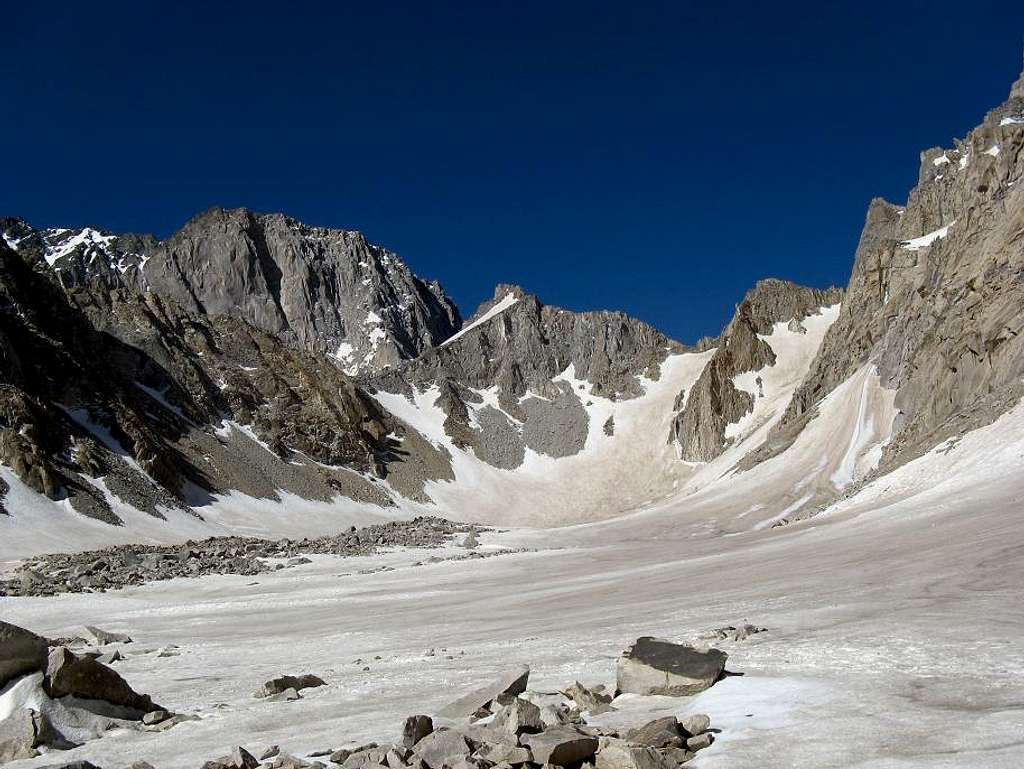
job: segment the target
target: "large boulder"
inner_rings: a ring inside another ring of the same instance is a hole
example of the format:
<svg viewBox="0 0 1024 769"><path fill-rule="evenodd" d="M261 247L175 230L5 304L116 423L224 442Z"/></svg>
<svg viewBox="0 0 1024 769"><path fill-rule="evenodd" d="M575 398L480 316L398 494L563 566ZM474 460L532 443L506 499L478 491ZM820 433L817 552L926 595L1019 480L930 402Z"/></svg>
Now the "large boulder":
<svg viewBox="0 0 1024 769"><path fill-rule="evenodd" d="M428 715L415 715L407 718L403 726L401 743L403 747L411 749L424 738L433 732L433 721Z"/></svg>
<svg viewBox="0 0 1024 769"><path fill-rule="evenodd" d="M543 730L544 726L539 706L522 698L516 697L513 701L499 709L494 719L493 726L496 730L516 737L525 733L534 733Z"/></svg>
<svg viewBox="0 0 1024 769"><path fill-rule="evenodd" d="M684 746L686 738L691 736L683 732L676 716L667 716L649 722L626 733L625 738L631 742L656 748L679 748Z"/></svg>
<svg viewBox="0 0 1024 769"><path fill-rule="evenodd" d="M4 687L9 681L27 674L45 670L48 652L48 646L45 639L27 630L12 624L0 621L0 688Z"/></svg>
<svg viewBox="0 0 1024 769"><path fill-rule="evenodd" d="M581 733L573 729L564 727L555 727L536 734L524 735L520 741L530 748L535 763L566 767L584 761L596 753L599 743L598 738Z"/></svg>
<svg viewBox="0 0 1024 769"><path fill-rule="evenodd" d="M147 712L162 709L147 696L135 692L119 674L92 658L76 655L65 647L56 647L50 653L46 667L45 690L54 699L69 696L82 700L100 701L136 712L139 719Z"/></svg>
<svg viewBox="0 0 1024 769"><path fill-rule="evenodd" d="M526 689L530 670L528 666L521 666L506 673L494 681L467 694L446 706L438 714L440 718L455 719L471 716L479 710L486 707L494 700L504 695L514 696L523 693Z"/></svg>
<svg viewBox="0 0 1024 769"><path fill-rule="evenodd" d="M28 708L18 708L9 716L0 722L0 763L20 759L37 757L40 753L35 749L43 743L42 735L45 731L45 725L42 714Z"/></svg>
<svg viewBox="0 0 1024 769"><path fill-rule="evenodd" d="M645 695L685 696L695 694L708 688L715 683L722 674L728 655L717 649L701 651L693 647L651 637L641 637L629 648L624 651L618 662L617 675L617 689L619 693L631 693Z"/></svg>

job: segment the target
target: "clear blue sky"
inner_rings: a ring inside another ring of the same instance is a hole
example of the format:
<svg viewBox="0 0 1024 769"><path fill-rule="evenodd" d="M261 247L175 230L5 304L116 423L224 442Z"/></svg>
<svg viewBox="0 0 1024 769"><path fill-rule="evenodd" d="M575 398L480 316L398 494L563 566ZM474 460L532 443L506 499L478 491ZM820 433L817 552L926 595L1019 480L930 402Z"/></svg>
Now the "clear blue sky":
<svg viewBox="0 0 1024 769"><path fill-rule="evenodd" d="M778 276L813 285L845 284L867 203L876 194L901 202L916 179L919 151L963 135L1003 98L1021 68L1024 5L1009 2L791 3L425 3L245 3L231 9L135 1L131 3L10 4L6 7L2 72L0 213L21 215L39 226L90 225L168 235L196 212L214 204L286 212L312 224L354 228L400 253L421 276L440 279L467 315L501 282L517 282L546 301L575 309L622 309L686 342L719 330L743 292L759 277Z"/></svg>

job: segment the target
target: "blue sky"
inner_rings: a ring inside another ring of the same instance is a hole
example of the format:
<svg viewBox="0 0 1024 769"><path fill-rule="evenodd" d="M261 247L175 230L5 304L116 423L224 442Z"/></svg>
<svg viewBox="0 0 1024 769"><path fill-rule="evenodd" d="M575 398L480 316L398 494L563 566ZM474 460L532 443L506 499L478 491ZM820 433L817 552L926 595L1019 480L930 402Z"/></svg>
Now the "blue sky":
<svg viewBox="0 0 1024 769"><path fill-rule="evenodd" d="M919 151L963 135L1004 98L1021 67L1024 6L1011 3L838 3L534 3L249 3L231 8L182 3L17 4L5 10L5 49L0 59L2 93L0 213L23 216L38 226L92 225L167 235L198 211L215 204L285 212L312 224L352 228L397 251L424 277L440 279L467 315L502 282L517 282L546 301L573 309L621 309L686 342L718 331L745 290L761 277L777 276L813 285L845 284L868 201L877 194L901 202L917 177Z"/></svg>

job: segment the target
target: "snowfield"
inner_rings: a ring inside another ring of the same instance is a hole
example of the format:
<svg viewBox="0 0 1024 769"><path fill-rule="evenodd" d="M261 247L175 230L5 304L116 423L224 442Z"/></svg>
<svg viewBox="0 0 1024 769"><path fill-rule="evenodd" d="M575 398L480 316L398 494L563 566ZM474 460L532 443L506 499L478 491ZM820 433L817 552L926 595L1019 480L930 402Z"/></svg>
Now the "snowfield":
<svg viewBox="0 0 1024 769"><path fill-rule="evenodd" d="M769 629L745 641L724 644L733 676L694 698L627 697L595 722L632 725L668 713L708 712L721 734L692 764L703 769L1018 768L1024 764L1024 600L1024 531L1020 520L1024 486L1024 405L824 507L876 466L896 415L893 398L868 363L824 399L791 448L742 473L735 464L765 439L808 369L838 306L804 320L805 334L778 323L765 338L779 358L774 367L737 377L736 385L756 396L754 410L728 431L732 444L712 463L681 463L668 439L674 399L694 382L714 351L670 356L640 398L616 401L584 396L591 426L583 452L560 460L532 453L517 471L498 470L455 448L444 432L435 388L408 398L378 393L379 402L453 456L457 481L427 487L437 504L379 508L369 505L222 497L202 509L206 521L170 512L167 523L117 507L129 525L116 530L33 495L7 470L9 517L0 516L0 557L114 541L165 541L230 532L293 535L427 512L516 527L481 535L482 548L529 548L487 559L424 563L430 555L457 556L463 549L395 550L357 559L314 555L311 563L271 574L174 580L111 593L0 599L2 619L51 636L67 635L85 623L134 636L116 669L135 687L171 709L202 717L162 733L115 732L60 756L112 767L143 759L162 769L191 769L239 744L257 752L275 742L293 754L396 739L404 716L430 712L518 662L532 665L531 688L548 691L578 680L613 685L616 657L636 636L655 635L685 642L714 627L750 622ZM251 692L269 677L310 672L329 683L288 704L254 699ZM808 520L775 527L784 517L826 508ZM52 755L10 764L20 768L54 763ZM559 377L576 391L582 383L570 368ZM613 436L600 428L614 415Z"/></svg>

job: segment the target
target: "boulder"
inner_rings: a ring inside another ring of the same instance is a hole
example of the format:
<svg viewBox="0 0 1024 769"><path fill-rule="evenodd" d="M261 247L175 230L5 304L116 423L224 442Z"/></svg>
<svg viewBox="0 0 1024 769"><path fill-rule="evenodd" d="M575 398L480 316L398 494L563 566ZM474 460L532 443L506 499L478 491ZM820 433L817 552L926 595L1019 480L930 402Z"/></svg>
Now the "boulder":
<svg viewBox="0 0 1024 769"><path fill-rule="evenodd" d="M159 709L161 710L156 710L146 713L142 718L143 725L153 725L169 719L172 714L165 710Z"/></svg>
<svg viewBox="0 0 1024 769"><path fill-rule="evenodd" d="M478 750L478 755L487 762L493 764L506 764L514 766L532 762L533 758L531 751L527 748L506 743L489 743Z"/></svg>
<svg viewBox="0 0 1024 769"><path fill-rule="evenodd" d="M531 702L517 697L510 703L500 708L493 721L493 728L504 733L517 736L526 733L535 733L543 730L544 726L539 707Z"/></svg>
<svg viewBox="0 0 1024 769"><path fill-rule="evenodd" d="M424 738L433 732L433 723L431 717L424 715L415 715L407 718L403 726L401 744L405 747L411 749Z"/></svg>
<svg viewBox="0 0 1024 769"><path fill-rule="evenodd" d="M9 716L0 722L0 763L19 759L32 758L40 755L36 748L42 744L42 736L46 730L42 714L29 708L18 708Z"/></svg>
<svg viewBox="0 0 1024 769"><path fill-rule="evenodd" d="M676 764L652 747L644 745L633 745L623 740L603 738L595 760L595 769L676 769Z"/></svg>
<svg viewBox="0 0 1024 769"><path fill-rule="evenodd" d="M686 738L690 734L684 734L681 730L679 723L675 716L668 716L651 721L628 732L624 737L631 742L656 748L683 747Z"/></svg>
<svg viewBox="0 0 1024 769"><path fill-rule="evenodd" d="M106 631L94 626L84 625L79 636L89 643L96 646L103 646L114 643L132 643L132 638L125 634Z"/></svg>
<svg viewBox="0 0 1024 769"><path fill-rule="evenodd" d="M693 714L680 721L680 727L686 736L695 736L706 732L710 727L710 717L705 714Z"/></svg>
<svg viewBox="0 0 1024 769"><path fill-rule="evenodd" d="M640 637L631 647L624 651L618 662L617 675L617 692L651 695L685 696L695 694L708 688L716 682L724 670L727 654L717 649L701 651L689 646L651 637Z"/></svg>
<svg viewBox="0 0 1024 769"><path fill-rule="evenodd" d="M709 732L704 732L704 733L691 737L686 742L686 748L690 751L695 752L708 747L713 743L713 735Z"/></svg>
<svg viewBox="0 0 1024 769"><path fill-rule="evenodd" d="M0 621L0 689L13 679L31 673L45 670L49 646L44 638L13 624Z"/></svg>
<svg viewBox="0 0 1024 769"><path fill-rule="evenodd" d="M472 751L464 736L456 730L441 728L433 732L418 742L414 749L414 753L431 769L441 769L446 764L450 765L457 759L469 756Z"/></svg>
<svg viewBox="0 0 1024 769"><path fill-rule="evenodd" d="M268 697L282 693L289 689L297 691L302 689L323 686L327 684L319 677L311 674L305 674L298 676L285 675L267 681L254 693L253 697Z"/></svg>
<svg viewBox="0 0 1024 769"><path fill-rule="evenodd" d="M83 700L98 700L138 712L139 719L146 713L161 709L147 696L135 692L119 674L94 659L77 656L65 647L57 647L50 652L47 663L44 687L49 695L54 699L70 695Z"/></svg>
<svg viewBox="0 0 1024 769"><path fill-rule="evenodd" d="M564 727L557 727L535 734L524 735L520 741L531 750L535 763L559 766L568 766L589 758L596 753L598 746L598 738Z"/></svg>
<svg viewBox="0 0 1024 769"><path fill-rule="evenodd" d="M525 691L530 671L528 666L521 666L506 673L496 680L467 694L443 708L438 714L441 718L452 719L467 717L472 715L481 708L485 708L493 700L504 694L517 695Z"/></svg>
<svg viewBox="0 0 1024 769"><path fill-rule="evenodd" d="M610 705L611 697L592 690L576 681L563 692L566 697L572 700L579 706L580 710L595 715L614 710Z"/></svg>

